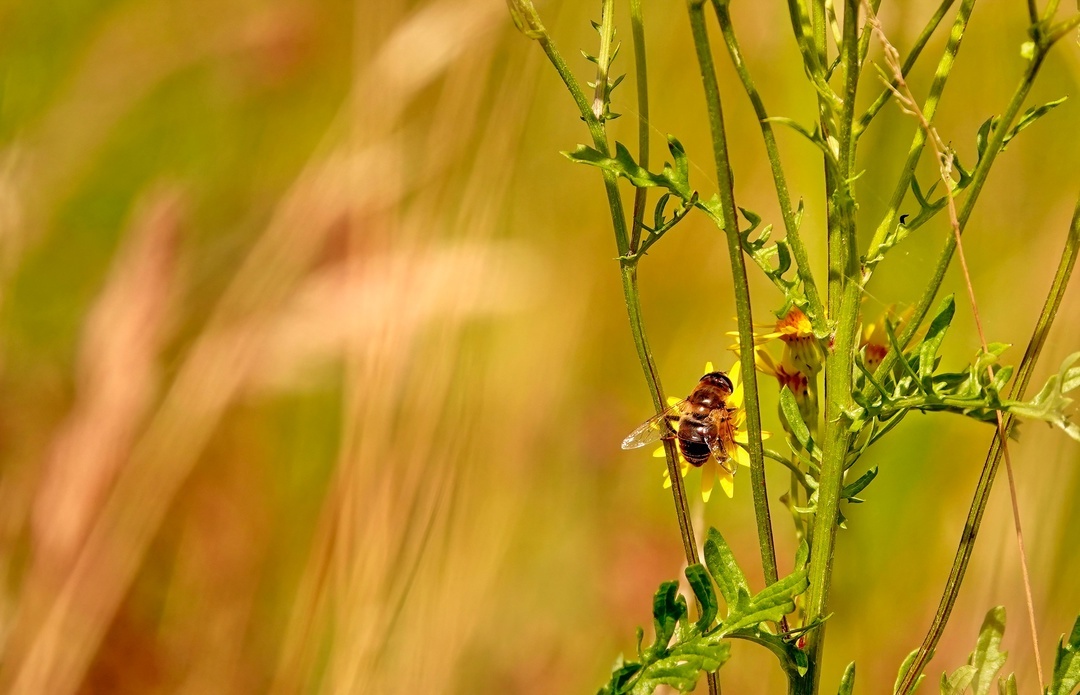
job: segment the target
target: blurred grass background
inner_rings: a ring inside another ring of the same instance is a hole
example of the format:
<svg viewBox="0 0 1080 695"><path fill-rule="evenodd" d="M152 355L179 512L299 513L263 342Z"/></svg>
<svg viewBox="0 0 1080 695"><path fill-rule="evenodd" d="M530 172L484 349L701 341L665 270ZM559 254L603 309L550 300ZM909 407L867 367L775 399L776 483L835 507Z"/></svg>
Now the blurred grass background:
<svg viewBox="0 0 1080 695"><path fill-rule="evenodd" d="M649 413L648 397L629 337L599 177L557 154L588 138L556 76L495 0L380 2L66 0L61 3L0 2L0 571L1 689L21 693L589 692L648 619L654 587L682 570L677 525L655 460L616 444ZM848 660L857 660L859 692L885 692L903 656L918 644L935 609L991 432L958 418L913 416L862 463L882 468L839 540L824 683L835 683ZM1031 102L1073 97L1011 145L998 163L964 240L989 339L1010 342L1017 362L1047 289L1080 184L1079 50L1070 37L1052 53ZM641 269L646 321L668 391L687 392L707 359L728 367L734 310L723 242L703 219L691 219L652 252ZM1045 663L1080 609L1078 446L1057 432L1030 424L1013 450ZM1026 7L1018 2L978 6L938 118L939 131L971 163L977 125L1003 108L1021 74ZM986 609L1004 603L1011 619L1005 640L1023 692L1036 689L1007 492L999 479L968 578L930 675L963 663ZM646 3L656 160L667 132L679 135L692 159L695 186L713 190L703 99L683 7ZM734 3L735 26L771 113L811 122L815 111L781 4ZM724 55L719 55L739 205L779 220L760 136ZM861 143L860 214L867 235L880 214L916 125L890 104ZM944 218L905 241L882 266L865 301L868 316L917 294L947 232ZM803 229L819 267L824 260L821 163L809 144L780 132L793 190L807 202ZM733 500L715 496L697 522L721 528L760 587L751 498L741 476ZM592 79L577 47L593 52L599 5L548 2L544 19L582 81ZM721 681L729 692L782 692L772 657L739 643ZM1043 357L1043 378L1076 348L1080 290L1071 290ZM884 3L881 20L902 52L922 28L931 2ZM944 354L957 367L978 348L963 300ZM615 91L613 137L636 143L633 85ZM946 34L940 30L910 82L923 95ZM791 565L791 524L778 504L773 512L785 572ZM767 323L777 296L754 276L756 318ZM785 491L787 475L770 471L771 498ZM775 431L775 397L767 387L766 427ZM860 95L867 100L879 90L869 70ZM630 45L619 60L630 73Z"/></svg>

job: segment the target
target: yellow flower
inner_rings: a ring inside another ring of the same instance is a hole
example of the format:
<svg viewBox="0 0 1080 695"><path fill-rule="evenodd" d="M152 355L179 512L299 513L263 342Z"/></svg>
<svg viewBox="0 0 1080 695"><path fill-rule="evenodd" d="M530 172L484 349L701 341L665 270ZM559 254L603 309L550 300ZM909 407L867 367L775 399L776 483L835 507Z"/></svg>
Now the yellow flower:
<svg viewBox="0 0 1080 695"><path fill-rule="evenodd" d="M727 401L727 406L733 410L733 420L734 440L737 446L728 454L736 465L748 467L750 463L748 451L748 434L745 428L744 392L740 377L740 365L737 361L727 373L733 385L733 390ZM728 498L733 497L734 487L734 474L715 460L715 456L710 456L706 462L699 467L702 473L701 492L703 501L708 502L717 481ZM680 446L676 447L681 474L684 478L692 466L684 457ZM668 470L664 468L664 488L671 488L671 483ZM666 455L664 447L660 447L653 452L653 457L662 458ZM711 362L706 364L705 374L715 371ZM681 401L676 398L668 398L669 405L675 405ZM768 438L768 432L762 432L762 439Z"/></svg>
<svg viewBox="0 0 1080 695"><path fill-rule="evenodd" d="M794 395L804 419L810 427L815 426L818 414L818 399L817 376L824 364L825 352L819 340L814 336L811 322L801 310L793 307L786 315L775 323L771 332L754 334L755 363L757 370L776 379L781 390L786 386ZM780 361L776 361L764 345L774 340L780 340L784 345ZM731 348L738 353L739 343Z"/></svg>

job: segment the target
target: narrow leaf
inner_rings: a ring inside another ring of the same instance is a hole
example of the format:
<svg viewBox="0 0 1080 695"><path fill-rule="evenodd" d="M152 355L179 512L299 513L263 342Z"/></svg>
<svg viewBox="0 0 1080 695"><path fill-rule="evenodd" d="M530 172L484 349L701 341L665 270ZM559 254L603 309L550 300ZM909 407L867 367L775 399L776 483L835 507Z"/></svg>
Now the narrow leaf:
<svg viewBox="0 0 1080 695"><path fill-rule="evenodd" d="M838 695L852 695L855 681L855 663L854 661L848 664L842 677L838 691Z"/></svg>
<svg viewBox="0 0 1080 695"><path fill-rule="evenodd" d="M955 313L955 302L952 295L948 295L941 303L935 316L930 325L926 336L921 345L919 352L919 375L924 379L929 378L933 373L935 365L935 359L950 325Z"/></svg>

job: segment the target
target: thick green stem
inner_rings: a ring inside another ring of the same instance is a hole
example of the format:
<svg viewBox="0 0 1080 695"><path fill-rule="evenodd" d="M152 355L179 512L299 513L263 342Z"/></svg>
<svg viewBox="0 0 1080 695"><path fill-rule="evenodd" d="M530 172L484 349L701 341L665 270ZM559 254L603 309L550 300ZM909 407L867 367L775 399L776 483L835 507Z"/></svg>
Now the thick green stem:
<svg viewBox="0 0 1080 695"><path fill-rule="evenodd" d="M728 0L713 0L712 4L717 15L729 54L753 107L761 129L785 228L786 237L796 262L796 269L806 294L808 314L818 335L823 337L828 331L824 309L810 265L808 255L796 222L774 132L762 99L743 59L730 17Z"/></svg>
<svg viewBox="0 0 1080 695"><path fill-rule="evenodd" d="M819 481L817 510L814 521L806 609L808 623L822 620L826 615L835 547L835 538L845 463L850 441L846 413L852 408L852 384L859 315L860 288L858 256L856 244L856 207L851 182L853 177L855 156L853 132L855 98L860 71L857 34L858 0L846 0L841 58L844 77L844 95L837 125L837 170L832 178L836 188L830 190L830 291L839 291L838 301L830 295L830 307L836 306L837 325L832 354L826 362L826 402L825 437ZM826 626L824 622L808 635L809 672L802 686L804 692L817 692Z"/></svg>
<svg viewBox="0 0 1080 695"><path fill-rule="evenodd" d="M914 660L905 673L897 691L898 695L907 695L938 644L959 593L970 559L996 474L1002 459L1003 450L1000 432L996 432L989 449L967 517L956 554L935 616ZM1080 249L1080 199L1078 199L1063 252L1055 276L1020 365L1010 396L1018 400L1022 399L1063 297ZM1008 437L1015 420L1010 413L1004 417L1003 429Z"/></svg>
<svg viewBox="0 0 1080 695"><path fill-rule="evenodd" d="M740 342L743 346L753 346L752 312L745 262L739 236L737 214L719 90L709 42L703 5L705 0L689 0L688 7L695 48L702 76L709 117L721 207L721 219L727 241L734 287ZM777 567L765 476L758 388L754 351L744 348L740 353L748 434L748 447L751 463L751 480L760 550L766 583L771 584L777 580Z"/></svg>

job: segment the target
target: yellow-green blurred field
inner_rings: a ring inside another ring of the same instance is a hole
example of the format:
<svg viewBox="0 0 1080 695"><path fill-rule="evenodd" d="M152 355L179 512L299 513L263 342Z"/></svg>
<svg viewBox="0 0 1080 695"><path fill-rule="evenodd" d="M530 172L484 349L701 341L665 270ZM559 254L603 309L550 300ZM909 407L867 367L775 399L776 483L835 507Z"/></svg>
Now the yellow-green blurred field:
<svg viewBox="0 0 1080 695"><path fill-rule="evenodd" d="M305 2L298 0L66 0L57 3L3 1L0 13L0 691L18 693L570 693L595 691L619 651L632 652L635 626L649 624L652 591L682 571L678 529L657 459L618 449L622 437L652 412L624 312L612 236L599 175L558 155L589 136L538 47L516 32L500 0ZM903 657L922 640L947 573L992 430L966 419L912 416L869 457L882 471L840 535L823 681L827 693L849 660L858 662L858 693L887 692ZM1002 154L964 239L989 340L1014 343L1008 361L1018 362L1051 279L1080 184L1080 48L1070 36L1051 55L1029 101L1071 99L1027 131ZM705 219L691 219L655 248L640 269L645 318L666 389L680 395L694 385L706 360L729 367L735 313L724 241ZM1080 444L1034 423L1012 449L1044 664L1080 610ZM1003 603L1010 619L1005 641L1023 693L1037 690L1008 494L1000 475L960 601L929 671L932 680L965 662L985 610ZM983 1L975 13L936 123L965 161L973 160L978 124L1003 109L1023 69L1025 3ZM715 187L701 88L683 4L646 2L656 162L667 132L679 136L692 160L691 181L710 195ZM771 112L811 123L815 112L783 3L732 3L740 39ZM759 131L724 53L717 47L739 205L780 221ZM916 125L890 104L861 143L860 216L869 231L882 211ZM869 316L913 300L949 231L943 217L912 236L884 262L863 307ZM803 233L824 273L822 158L814 148L786 130L778 135L794 193L807 201ZM762 584L747 475L737 477L735 496L695 504L696 525L720 527L758 588ZM578 48L594 52L599 3L542 3L545 21L582 81L593 79ZM720 678L726 693L783 693L782 673L764 651L738 643ZM1035 383L1080 347L1080 287L1071 288L1049 341ZM937 3L884 1L881 20L903 52ZM979 346L956 273L958 312L944 358L960 368ZM613 137L636 143L634 92L630 78L615 91ZM923 96L948 29L941 29L909 81ZM780 298L759 274L751 276L757 320L767 323ZM789 516L774 504L782 573L790 569L794 540ZM764 380L766 429L777 431L774 390ZM622 71L632 72L628 22L621 16ZM774 503L789 478L778 468L769 479ZM880 89L869 70L859 95L868 102Z"/></svg>

